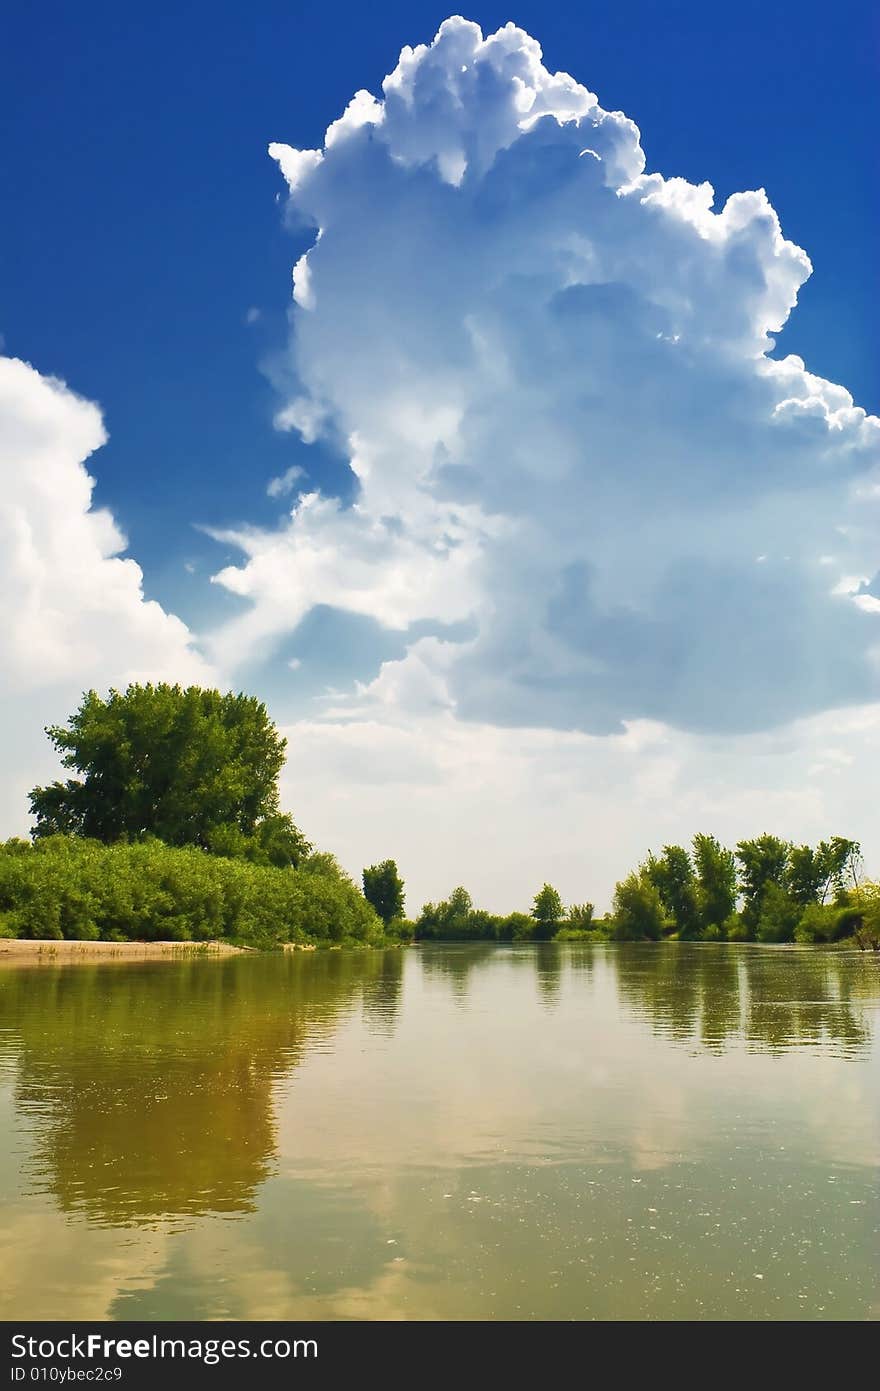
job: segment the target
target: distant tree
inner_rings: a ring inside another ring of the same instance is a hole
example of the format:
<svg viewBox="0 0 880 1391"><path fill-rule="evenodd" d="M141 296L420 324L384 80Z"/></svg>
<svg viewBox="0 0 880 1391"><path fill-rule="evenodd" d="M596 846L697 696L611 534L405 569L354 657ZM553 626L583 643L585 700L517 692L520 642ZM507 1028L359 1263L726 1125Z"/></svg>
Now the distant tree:
<svg viewBox="0 0 880 1391"><path fill-rule="evenodd" d="M735 910L737 891L735 858L733 852L721 846L718 840L712 835L697 833L692 841L696 880L696 894L700 928L703 933L708 927L720 930Z"/></svg>
<svg viewBox="0 0 880 1391"><path fill-rule="evenodd" d="M810 845L792 845L789 850L789 858L786 879L788 893L792 899L803 907L820 901L820 893L823 885L829 877L821 852L816 852Z"/></svg>
<svg viewBox="0 0 880 1391"><path fill-rule="evenodd" d="M698 935L700 926L696 879L688 850L680 846L666 845L660 857L650 856L645 867L648 877L657 889L666 915L672 920L680 938L688 939Z"/></svg>
<svg viewBox="0 0 880 1391"><path fill-rule="evenodd" d="M534 937L536 924L534 918L529 914L514 911L502 920L499 929L499 940L518 941L528 941Z"/></svg>
<svg viewBox="0 0 880 1391"><path fill-rule="evenodd" d="M755 839L739 841L736 851L736 858L740 866L740 879L743 901L742 919L750 933L755 931L760 917L763 898L770 883L786 890L791 847L789 843L773 835L765 834Z"/></svg>
<svg viewBox="0 0 880 1391"><path fill-rule="evenodd" d="M464 887L459 886L453 890L448 899L435 904L430 902L424 905L415 924L415 938L423 940L466 940L472 936L474 909L470 894Z"/></svg>
<svg viewBox="0 0 880 1391"><path fill-rule="evenodd" d="M448 900L442 905L441 922L449 931L460 935L467 934L469 919L474 910L471 895L463 886L458 886L452 892Z"/></svg>
<svg viewBox="0 0 880 1391"><path fill-rule="evenodd" d="M583 931L591 930L595 925L594 915L595 909L592 903L586 902L582 904L573 904L568 907L565 916L567 925L571 928Z"/></svg>
<svg viewBox="0 0 880 1391"><path fill-rule="evenodd" d="M853 893L854 906L858 916L852 924L856 942L860 949L865 950L880 951L880 883L860 883Z"/></svg>
<svg viewBox="0 0 880 1391"><path fill-rule="evenodd" d="M664 921L664 914L659 892L646 873L642 871L632 873L616 885L612 911L614 924L613 939L621 941L650 939L656 941L661 937Z"/></svg>
<svg viewBox="0 0 880 1391"><path fill-rule="evenodd" d="M819 901L824 902L829 892L833 891L836 900L842 900L847 893L858 890L862 874L861 848L859 842L836 836L828 842L820 842L815 853L816 859L821 868L822 875L819 886Z"/></svg>
<svg viewBox="0 0 880 1391"><path fill-rule="evenodd" d="M363 870L363 886L364 896L387 926L393 919L402 918L404 911L404 884L399 875L396 863L391 859Z"/></svg>
<svg viewBox="0 0 880 1391"><path fill-rule="evenodd" d="M535 937L544 940L551 938L558 929L564 914L564 907L560 896L556 889L545 883L534 899L531 914L536 923Z"/></svg>
<svg viewBox="0 0 880 1391"><path fill-rule="evenodd" d="M758 940L767 943L782 943L794 940L795 932L803 913L803 907L782 885L770 880L765 887L760 900L760 908L755 933Z"/></svg>
<svg viewBox="0 0 880 1391"><path fill-rule="evenodd" d="M835 836L829 841L821 841L815 849L807 845L790 847L786 883L789 893L801 905L824 904L830 892L836 902L843 902L848 894L858 887L861 871L861 850L858 842Z"/></svg>
<svg viewBox="0 0 880 1391"><path fill-rule="evenodd" d="M259 838L258 828L264 823L264 850L270 864L280 855L291 863L299 852L294 843L300 835L291 821L278 815L278 781L286 745L261 702L251 696L165 684L131 685L122 693L113 689L106 700L91 690L64 726L51 726L46 731L66 767L80 776L34 789L30 795L35 839L60 833L93 838L106 843L153 836L172 846L194 845L209 850L224 839L229 846L236 836Z"/></svg>

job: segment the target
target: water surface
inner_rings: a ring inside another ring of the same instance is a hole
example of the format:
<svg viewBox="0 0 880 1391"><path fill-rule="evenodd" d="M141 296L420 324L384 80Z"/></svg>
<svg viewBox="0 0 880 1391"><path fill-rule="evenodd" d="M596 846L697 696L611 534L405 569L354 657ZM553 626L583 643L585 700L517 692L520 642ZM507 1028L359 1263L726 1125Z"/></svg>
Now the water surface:
<svg viewBox="0 0 880 1391"><path fill-rule="evenodd" d="M550 945L499 948L484 945L163 962L22 966L0 970L0 1316L81 1319L269 1318L470 1319L871 1319L880 1313L878 1050L880 958L853 952L692 945L583 947Z"/></svg>

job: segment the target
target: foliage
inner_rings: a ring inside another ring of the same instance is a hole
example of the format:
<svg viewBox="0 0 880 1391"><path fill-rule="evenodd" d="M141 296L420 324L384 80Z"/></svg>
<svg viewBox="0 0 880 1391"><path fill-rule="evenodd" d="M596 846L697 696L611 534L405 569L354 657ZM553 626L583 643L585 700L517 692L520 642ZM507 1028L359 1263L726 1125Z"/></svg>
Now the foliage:
<svg viewBox="0 0 880 1391"><path fill-rule="evenodd" d="M545 883L534 899L531 914L535 922L534 937L539 940L547 940L554 936L558 929L564 914L564 907L560 896L556 889Z"/></svg>
<svg viewBox="0 0 880 1391"><path fill-rule="evenodd" d="M724 926L735 912L737 895L736 864L733 852L721 846L714 836L698 832L692 842L696 881L696 889L700 928L704 936L710 928L726 935Z"/></svg>
<svg viewBox="0 0 880 1391"><path fill-rule="evenodd" d="M123 694L113 689L106 700L91 690L64 726L51 726L46 731L65 765L80 776L34 789L29 797L36 822L33 836L75 835L110 843L153 835L171 846L190 845L267 864L295 864L307 848L289 818L279 817L277 779L283 765L285 745L262 703L246 695L160 684L130 685Z"/></svg>
<svg viewBox="0 0 880 1391"><path fill-rule="evenodd" d="M763 897L771 883L781 889L785 887L789 862L790 845L774 835L764 834L754 839L739 841L736 850L736 857L740 867L740 879L743 901L742 918L748 929L754 933L761 915Z"/></svg>
<svg viewBox="0 0 880 1391"><path fill-rule="evenodd" d="M363 870L363 891L366 898L386 926L394 919L403 918L405 897L403 882L400 877L395 861L390 859Z"/></svg>
<svg viewBox="0 0 880 1391"><path fill-rule="evenodd" d="M288 814L276 813L257 822L253 835L247 835L234 825L227 824L214 828L207 833L205 846L212 854L245 860L258 865L270 865L280 868L301 866L313 848Z"/></svg>
<svg viewBox="0 0 880 1391"><path fill-rule="evenodd" d="M445 902L425 904L412 929L415 940L512 942L551 939L560 942L657 941L671 932L683 940L778 943L797 941L832 942L861 933L866 946L880 940L880 899L871 899L872 887L861 883L859 843L836 836L813 847L793 845L770 834L738 843L736 854L710 834L700 833L693 837L691 852L682 846L666 845L660 855L650 854L642 865L617 885L611 915L597 919L592 903L574 904L564 911L558 892L546 883L535 899L530 914L514 913L502 918L475 908L467 890L458 887ZM743 911L736 912L738 892L743 895Z"/></svg>
<svg viewBox="0 0 880 1391"><path fill-rule="evenodd" d="M298 870L217 857L193 847L173 848L151 839L109 846L78 836L40 837L32 847L16 840L0 846L0 932L18 937L90 940L222 940L267 948L283 942L377 944L383 939L382 924L357 889L328 856L316 865Z"/></svg>
<svg viewBox="0 0 880 1391"><path fill-rule="evenodd" d="M853 895L853 906L858 913L859 919L854 929L855 940L861 949L869 949L880 952L880 883L865 883L860 885Z"/></svg>
<svg viewBox="0 0 880 1391"><path fill-rule="evenodd" d="M457 887L444 902L425 904L414 926L414 940L515 942L535 940L540 926L531 914L516 912L504 916L492 914L484 910L474 908L470 894L462 887Z"/></svg>
<svg viewBox="0 0 880 1391"><path fill-rule="evenodd" d="M700 928L696 878L688 851L680 846L666 845L660 858L650 854L645 866L645 874L658 892L666 917L670 919L675 930L681 939L696 937Z"/></svg>
<svg viewBox="0 0 880 1391"><path fill-rule="evenodd" d="M385 938L388 943L410 944L413 940L415 935L415 924L403 917L396 917L385 925Z"/></svg>
<svg viewBox="0 0 880 1391"><path fill-rule="evenodd" d="M614 924L610 916L599 918L592 918L590 927L570 926L567 918L557 933L554 940L558 942L574 942L595 943L607 941L612 935Z"/></svg>
<svg viewBox="0 0 880 1391"><path fill-rule="evenodd" d="M531 915L520 912L513 912L505 917L498 919L496 925L497 940L506 941L531 941L534 931L534 920Z"/></svg>
<svg viewBox="0 0 880 1391"><path fill-rule="evenodd" d="M579 931L584 932L593 930L596 925L594 904L588 902L569 905L565 917L565 929L569 931Z"/></svg>
<svg viewBox="0 0 880 1391"><path fill-rule="evenodd" d="M758 941L769 943L782 943L794 940L795 932L804 911L803 906L786 889L776 882L770 881L767 885L761 897L759 914L755 934Z"/></svg>
<svg viewBox="0 0 880 1391"><path fill-rule="evenodd" d="M614 923L613 938L618 941L657 940L661 937L664 923L663 908L659 892L646 871L642 869L629 875L616 886L612 912Z"/></svg>
<svg viewBox="0 0 880 1391"><path fill-rule="evenodd" d="M807 845L789 847L787 878L787 890L802 907L815 903L824 904L829 892L833 892L835 901L841 902L849 888L857 888L859 875L860 847L857 842L834 836L829 842L822 841L815 849Z"/></svg>

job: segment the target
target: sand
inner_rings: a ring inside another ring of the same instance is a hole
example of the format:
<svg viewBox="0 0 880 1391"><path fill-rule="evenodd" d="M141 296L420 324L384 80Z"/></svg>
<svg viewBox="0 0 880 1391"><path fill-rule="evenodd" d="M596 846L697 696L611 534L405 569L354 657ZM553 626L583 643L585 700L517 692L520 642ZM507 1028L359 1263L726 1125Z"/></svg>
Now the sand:
<svg viewBox="0 0 880 1391"><path fill-rule="evenodd" d="M57 940L0 939L0 965L66 964L81 961L124 961L154 959L173 960L196 955L224 956L242 954L247 950L221 941L197 942L164 941L146 942L128 941L124 942Z"/></svg>

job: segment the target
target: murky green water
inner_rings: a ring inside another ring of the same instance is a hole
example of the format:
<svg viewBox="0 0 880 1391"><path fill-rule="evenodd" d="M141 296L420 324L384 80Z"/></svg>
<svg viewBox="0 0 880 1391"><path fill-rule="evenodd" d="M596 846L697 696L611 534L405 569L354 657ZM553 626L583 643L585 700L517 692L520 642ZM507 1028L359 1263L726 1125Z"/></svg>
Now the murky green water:
<svg viewBox="0 0 880 1391"><path fill-rule="evenodd" d="M0 971L0 1317L87 1318L866 1319L880 1315L880 1115L880 958L852 953L683 945L679 947L430 947L389 953L337 953L192 962L23 967Z"/></svg>

